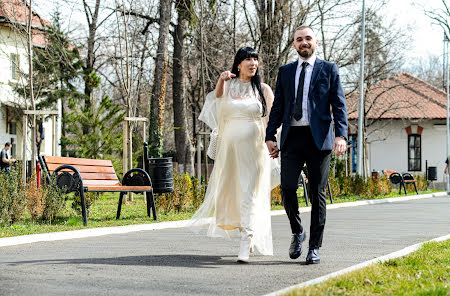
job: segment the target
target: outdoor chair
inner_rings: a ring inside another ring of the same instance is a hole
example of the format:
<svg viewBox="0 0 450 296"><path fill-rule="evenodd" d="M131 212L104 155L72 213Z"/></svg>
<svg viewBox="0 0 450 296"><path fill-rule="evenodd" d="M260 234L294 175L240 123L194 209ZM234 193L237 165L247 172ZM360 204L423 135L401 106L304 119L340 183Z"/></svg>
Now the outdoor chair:
<svg viewBox="0 0 450 296"><path fill-rule="evenodd" d="M409 173L404 173L402 174L405 190L405 195L406 193L406 184L413 184L414 188L416 192L416 194L418 194L417 185L416 186L416 181L413 175Z"/></svg>
<svg viewBox="0 0 450 296"><path fill-rule="evenodd" d="M389 179L392 184L399 184L399 194L401 194L402 186L403 188L404 184L403 178L401 174L397 172L393 172L388 175ZM406 188L405 190L405 196L406 194Z"/></svg>

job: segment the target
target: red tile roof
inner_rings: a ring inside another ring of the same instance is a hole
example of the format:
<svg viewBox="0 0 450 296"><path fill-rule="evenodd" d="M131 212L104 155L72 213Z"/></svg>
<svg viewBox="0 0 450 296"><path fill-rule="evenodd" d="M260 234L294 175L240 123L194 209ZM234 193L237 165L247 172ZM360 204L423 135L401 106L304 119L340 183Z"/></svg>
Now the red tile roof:
<svg viewBox="0 0 450 296"><path fill-rule="evenodd" d="M20 25L26 25L28 18L28 12L29 8L27 4L22 0L0 0L0 19L2 22L13 23ZM48 21L40 17L38 14L33 11L32 22L33 44L41 46L45 46L46 41L42 32L46 27L51 25Z"/></svg>
<svg viewBox="0 0 450 296"><path fill-rule="evenodd" d="M366 118L371 119L446 119L446 93L426 82L408 73L401 73L389 78L381 81L365 90L365 102ZM358 109L359 93L353 93L347 97L348 111L350 120L358 118Z"/></svg>

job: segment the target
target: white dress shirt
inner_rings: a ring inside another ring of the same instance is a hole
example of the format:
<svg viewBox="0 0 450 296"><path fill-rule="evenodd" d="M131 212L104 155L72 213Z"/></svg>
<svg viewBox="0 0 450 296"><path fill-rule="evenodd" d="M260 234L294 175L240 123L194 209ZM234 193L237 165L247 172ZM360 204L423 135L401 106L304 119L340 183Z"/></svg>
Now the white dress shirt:
<svg viewBox="0 0 450 296"><path fill-rule="evenodd" d="M291 126L309 126L308 111L308 95L309 89L312 73L316 58L315 53L306 61L308 64L305 70L305 76L303 89L302 112L302 118L298 121L292 118L291 122ZM302 68L303 59L299 58L295 76L295 95L297 93L299 78Z"/></svg>

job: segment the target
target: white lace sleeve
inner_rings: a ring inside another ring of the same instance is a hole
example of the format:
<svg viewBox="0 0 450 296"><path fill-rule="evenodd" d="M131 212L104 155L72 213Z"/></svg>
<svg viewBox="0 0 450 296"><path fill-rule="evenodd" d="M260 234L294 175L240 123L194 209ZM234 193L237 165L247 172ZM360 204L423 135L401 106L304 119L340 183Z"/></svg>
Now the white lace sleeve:
<svg viewBox="0 0 450 296"><path fill-rule="evenodd" d="M211 129L213 129L217 128L217 99L216 99L214 91L207 94L204 105L198 118L200 120L207 124Z"/></svg>
<svg viewBox="0 0 450 296"><path fill-rule="evenodd" d="M221 98L216 98L215 94L215 90L207 94L204 105L198 118L200 120L207 124L208 126L209 127L213 130L218 127L218 107L219 103L218 101L226 96L229 89L229 81L227 81L224 85L224 93Z"/></svg>

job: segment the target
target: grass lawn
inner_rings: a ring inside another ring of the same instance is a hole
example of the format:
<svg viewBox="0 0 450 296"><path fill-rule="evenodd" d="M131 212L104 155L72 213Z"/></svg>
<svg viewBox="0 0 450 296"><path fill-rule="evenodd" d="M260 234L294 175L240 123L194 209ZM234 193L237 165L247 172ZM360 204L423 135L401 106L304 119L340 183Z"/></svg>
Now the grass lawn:
<svg viewBox="0 0 450 296"><path fill-rule="evenodd" d="M156 223L153 219L146 216L146 206L143 195L134 195L134 202L128 202L122 206L121 219L115 220L119 193L105 193L95 202L90 211L90 215L88 219L88 228L117 226L137 224ZM72 199L68 198L66 208L60 216L50 224L40 221L32 222L28 213L26 214L25 219L13 224L0 224L0 237L7 237L31 234L63 231L81 229L86 229L83 225L81 215L75 212L71 207ZM166 214L162 213L158 213L158 222L167 221L183 220L188 219L193 215L194 211L182 211L178 213L173 212ZM363 200L363 198L356 196L340 198L334 198L334 203L350 202L352 201ZM301 196L303 190L298 190L300 206L306 206L304 200ZM377 199L399 196L396 192L389 195L374 197ZM272 206L272 210L284 210L283 205ZM421 193L430 193L435 191L418 192ZM408 195L414 195L414 194L408 191Z"/></svg>
<svg viewBox="0 0 450 296"><path fill-rule="evenodd" d="M419 250L405 257L390 260L383 263L374 264L367 267L338 277L313 286L303 288L284 294L285 296L316 295L430 295L450 295L450 240L438 243L434 242L424 244Z"/></svg>

